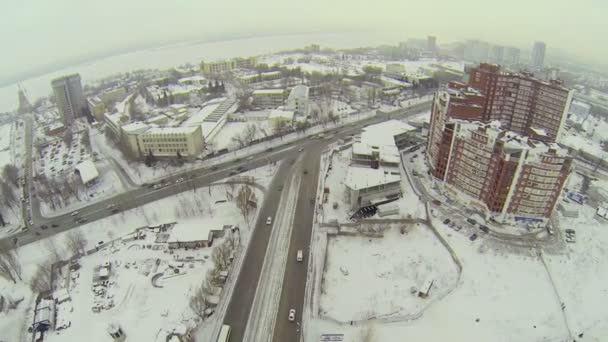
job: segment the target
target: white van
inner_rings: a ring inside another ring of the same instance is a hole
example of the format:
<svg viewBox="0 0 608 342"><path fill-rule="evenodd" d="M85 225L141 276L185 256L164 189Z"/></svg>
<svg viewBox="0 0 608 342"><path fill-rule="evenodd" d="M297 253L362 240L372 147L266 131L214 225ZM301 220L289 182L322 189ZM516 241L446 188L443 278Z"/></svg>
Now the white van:
<svg viewBox="0 0 608 342"><path fill-rule="evenodd" d="M301 250L297 250L297 255L296 257L298 262L302 262L303 260L303 251Z"/></svg>

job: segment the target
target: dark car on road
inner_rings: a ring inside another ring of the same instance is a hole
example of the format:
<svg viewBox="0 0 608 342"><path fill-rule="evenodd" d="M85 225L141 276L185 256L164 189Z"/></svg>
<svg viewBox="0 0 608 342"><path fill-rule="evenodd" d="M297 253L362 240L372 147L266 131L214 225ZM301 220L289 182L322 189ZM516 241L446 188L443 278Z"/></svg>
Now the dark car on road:
<svg viewBox="0 0 608 342"><path fill-rule="evenodd" d="M450 219L448 218L446 218L443 222L443 224L447 224L446 225L450 223Z"/></svg>
<svg viewBox="0 0 608 342"><path fill-rule="evenodd" d="M472 234L469 238L470 241L475 241L477 238L478 237L477 234L473 233L475 234Z"/></svg>
<svg viewBox="0 0 608 342"><path fill-rule="evenodd" d="M40 228L41 229L43 230L48 229L48 226L46 225L41 225Z"/></svg>
<svg viewBox="0 0 608 342"><path fill-rule="evenodd" d="M60 226L57 224L54 224L50 225L54 228L56 228Z"/></svg>
<svg viewBox="0 0 608 342"><path fill-rule="evenodd" d="M474 219L470 218L468 218L467 221L469 223L472 225L476 225L477 223Z"/></svg>
<svg viewBox="0 0 608 342"><path fill-rule="evenodd" d="M479 228L479 229L485 233L489 233L489 227L488 227L484 225L480 225Z"/></svg>

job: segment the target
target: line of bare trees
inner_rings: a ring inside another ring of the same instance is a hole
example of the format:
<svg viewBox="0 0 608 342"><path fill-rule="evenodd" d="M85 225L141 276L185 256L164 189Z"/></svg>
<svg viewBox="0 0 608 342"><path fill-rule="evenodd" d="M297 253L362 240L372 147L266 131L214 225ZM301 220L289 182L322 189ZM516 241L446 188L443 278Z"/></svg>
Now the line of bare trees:
<svg viewBox="0 0 608 342"><path fill-rule="evenodd" d="M47 203L53 210L64 206L69 203L70 198L75 197L79 202L84 191L84 186L80 181L76 175L71 175L58 180L54 178L50 179L43 175L38 175L35 180L36 182L35 192L40 201Z"/></svg>
<svg viewBox="0 0 608 342"><path fill-rule="evenodd" d="M204 279L201 285L193 289L189 303L189 307L198 318L203 321L208 316L206 310L211 307L209 297L216 294L216 288L220 287L224 284L220 272L227 271L232 261L233 255L240 243L238 232L226 231L226 235L222 244L218 245L213 248L211 259L215 267L208 270Z"/></svg>
<svg viewBox="0 0 608 342"><path fill-rule="evenodd" d="M239 149L248 146L251 142L255 140L258 132L258 127L254 124L248 124L245 129L241 132L234 135L231 139L234 143L238 145Z"/></svg>
<svg viewBox="0 0 608 342"><path fill-rule="evenodd" d="M246 184L240 187L236 197L236 205L245 221L249 227L250 223L251 215L254 213L257 207L257 197L254 192L253 188Z"/></svg>
<svg viewBox="0 0 608 342"><path fill-rule="evenodd" d="M18 258L16 251L7 247L9 246L0 246L0 277L4 278L16 284L18 281L22 281L22 272L21 265Z"/></svg>

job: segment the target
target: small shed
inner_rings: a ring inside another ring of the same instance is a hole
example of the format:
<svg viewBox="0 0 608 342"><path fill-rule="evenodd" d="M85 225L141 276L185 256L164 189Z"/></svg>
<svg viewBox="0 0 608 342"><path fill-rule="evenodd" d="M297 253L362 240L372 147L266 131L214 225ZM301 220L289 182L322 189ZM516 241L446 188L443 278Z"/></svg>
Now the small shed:
<svg viewBox="0 0 608 342"><path fill-rule="evenodd" d="M418 292L418 296L422 298L427 298L434 283L434 280L427 278L422 284Z"/></svg>
<svg viewBox="0 0 608 342"><path fill-rule="evenodd" d="M222 232L222 228L217 229L195 222L179 222L173 227L167 240L168 247L173 249L178 248L193 248L208 247L212 245L214 234L219 234Z"/></svg>

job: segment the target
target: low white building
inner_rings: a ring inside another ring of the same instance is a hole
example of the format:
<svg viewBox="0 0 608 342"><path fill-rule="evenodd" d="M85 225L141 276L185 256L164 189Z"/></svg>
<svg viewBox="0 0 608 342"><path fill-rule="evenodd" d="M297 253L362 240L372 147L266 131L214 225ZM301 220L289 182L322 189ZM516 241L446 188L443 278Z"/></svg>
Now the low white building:
<svg viewBox="0 0 608 342"><path fill-rule="evenodd" d="M345 177L344 182L348 192L347 196L349 201L350 207L353 210L372 204L377 200L390 200L401 196L401 177L398 169L388 170L383 168L377 169L368 167L350 166Z"/></svg>
<svg viewBox="0 0 608 342"><path fill-rule="evenodd" d="M294 117L294 113L293 111L278 109L273 109L268 115L268 119L271 125L275 130L280 128L284 126L291 126L293 122Z"/></svg>
<svg viewBox="0 0 608 342"><path fill-rule="evenodd" d="M285 101L285 89L259 89L252 92L253 104L258 107L267 109L276 108L283 105Z"/></svg>
<svg viewBox="0 0 608 342"><path fill-rule="evenodd" d="M296 85L291 91L288 97L287 102L287 109L293 111L297 114L304 115L308 115L310 108L309 91L309 87L304 85Z"/></svg>
<svg viewBox="0 0 608 342"><path fill-rule="evenodd" d="M212 245L214 234L222 231L222 228L216 229L213 227L194 222L190 222L186 221L175 224L170 233L170 235L167 241L169 248L193 248L208 247Z"/></svg>
<svg viewBox="0 0 608 342"><path fill-rule="evenodd" d="M92 184L99 178L99 173L95 166L94 162L90 160L85 160L75 166L75 170L80 177L83 184L88 185Z"/></svg>

